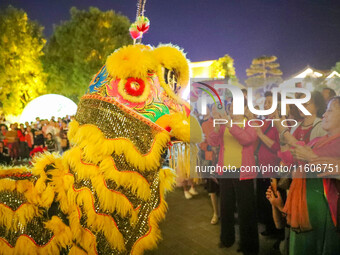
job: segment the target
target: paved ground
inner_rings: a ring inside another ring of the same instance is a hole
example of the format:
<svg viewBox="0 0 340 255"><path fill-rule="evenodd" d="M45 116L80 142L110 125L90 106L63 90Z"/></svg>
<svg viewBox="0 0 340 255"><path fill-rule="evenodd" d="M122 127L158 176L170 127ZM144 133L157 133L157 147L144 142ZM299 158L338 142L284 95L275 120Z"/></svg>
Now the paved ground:
<svg viewBox="0 0 340 255"><path fill-rule="evenodd" d="M209 196L202 186L198 186L197 189L200 194L189 200L185 199L182 189L177 187L174 192L167 194L167 200L169 208L166 218L160 225L163 239L159 244L157 249L152 251L147 251L145 255L188 255L193 255L200 254L205 255L220 254L241 255L241 253L237 253L237 244L229 248L218 248L219 236L219 225L211 225L210 222L212 214L212 209ZM260 254L264 254L277 255L278 253L269 252L271 248L275 240L265 238L260 235ZM264 228L260 225L259 225L260 233ZM238 233L237 228L235 233Z"/></svg>

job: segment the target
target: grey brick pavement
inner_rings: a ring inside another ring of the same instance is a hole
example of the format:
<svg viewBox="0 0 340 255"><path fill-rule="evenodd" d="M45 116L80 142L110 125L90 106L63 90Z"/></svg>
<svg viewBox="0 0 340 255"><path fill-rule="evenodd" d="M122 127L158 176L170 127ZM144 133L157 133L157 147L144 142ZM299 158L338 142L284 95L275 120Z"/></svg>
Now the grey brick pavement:
<svg viewBox="0 0 340 255"><path fill-rule="evenodd" d="M198 255L229 255L241 255L241 253L237 253L237 242L230 248L218 248L219 238L219 225L211 225L210 222L212 214L212 209L209 196L202 185L196 187L200 195L194 196L190 201L184 198L183 190L180 188L176 188L175 191L168 194L166 199L169 207L166 218L160 225L163 239L159 244L157 249L145 252L146 255ZM275 240L265 238L260 235L260 254L264 254L277 255L278 253L269 252L271 248ZM259 225L260 232L264 228L260 225ZM238 233L237 228L235 233Z"/></svg>

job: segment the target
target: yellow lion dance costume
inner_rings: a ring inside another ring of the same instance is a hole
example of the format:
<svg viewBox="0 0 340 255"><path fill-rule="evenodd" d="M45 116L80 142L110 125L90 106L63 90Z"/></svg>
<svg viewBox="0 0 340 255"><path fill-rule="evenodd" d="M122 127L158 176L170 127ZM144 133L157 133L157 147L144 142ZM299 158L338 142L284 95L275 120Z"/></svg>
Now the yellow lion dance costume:
<svg viewBox="0 0 340 255"><path fill-rule="evenodd" d="M191 121L187 104L179 97L189 80L188 63L182 51L172 45L161 45L156 48L139 44L120 48L107 58L106 63L92 80L85 96L81 98L75 118L70 124L68 135L72 148L61 156L54 154L44 154L34 160L33 168L3 168L0 172L0 254L78 254L142 254L144 250L155 248L160 237L158 222L165 217L167 205L164 199L164 194L173 187L175 174L169 169L161 167L172 138L189 143L190 135L189 126Z"/></svg>

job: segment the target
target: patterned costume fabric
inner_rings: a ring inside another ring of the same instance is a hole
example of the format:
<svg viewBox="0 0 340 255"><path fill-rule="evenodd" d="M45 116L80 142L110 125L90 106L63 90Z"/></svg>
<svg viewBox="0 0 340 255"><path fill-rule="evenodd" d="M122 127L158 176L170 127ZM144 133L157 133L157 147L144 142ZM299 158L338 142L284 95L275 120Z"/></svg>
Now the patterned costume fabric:
<svg viewBox="0 0 340 255"><path fill-rule="evenodd" d="M176 177L171 169L161 167L172 138L186 142L190 141L190 118L187 104L179 97L188 81L188 65L184 54L177 48L170 45L162 45L157 48L143 45L130 45L117 50L108 58L106 63L95 76L90 84L86 95L81 98L75 118L70 124L68 135L72 148L61 155L46 153L33 160L33 168L2 168L0 172L0 254L142 254L145 249L155 248L160 237L158 222L165 217L167 205L164 199L165 192L172 189Z"/></svg>

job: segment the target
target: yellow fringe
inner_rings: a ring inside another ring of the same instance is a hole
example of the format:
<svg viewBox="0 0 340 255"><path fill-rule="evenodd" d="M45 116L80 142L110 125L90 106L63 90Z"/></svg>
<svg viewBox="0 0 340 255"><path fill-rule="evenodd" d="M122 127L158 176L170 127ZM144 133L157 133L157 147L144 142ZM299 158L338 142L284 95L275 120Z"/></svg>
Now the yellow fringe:
<svg viewBox="0 0 340 255"><path fill-rule="evenodd" d="M82 179L90 179L94 189L98 195L100 206L103 210L115 211L123 217L127 217L130 215L134 222L137 220L137 215L128 199L121 194L109 190L104 183L104 178L96 165L86 164L81 162L81 149L77 147L73 147L72 149L65 153L63 157L65 166L69 165L77 174L78 177ZM61 207L64 203L70 205L72 204L83 205L87 216L87 224L92 227L95 231L103 231L111 246L119 250L125 250L124 242L123 238L111 216L103 214L97 214L94 209L94 205L93 196L90 190L86 188L81 188L80 190L74 191L72 185L75 182L71 175L65 175L71 177L67 186L66 184L67 196L68 203L64 197L61 201ZM93 251L96 243L94 239L88 246L89 238L92 238L87 231L83 229L79 222L78 210L76 207L72 207L70 215L70 225L74 238L88 251Z"/></svg>
<svg viewBox="0 0 340 255"><path fill-rule="evenodd" d="M73 236L72 238L72 233L69 227L65 225L59 217L55 216L53 216L49 222L45 223L45 227L53 232L55 236L54 240L57 245L61 248L61 247L64 248L72 244Z"/></svg>
<svg viewBox="0 0 340 255"><path fill-rule="evenodd" d="M19 223L23 226L26 226L29 221L33 219L33 217L40 216L40 213L38 207L34 205L30 204L24 204L20 206L20 208L15 211L13 211L8 207L2 204L0 204L0 225L7 227L5 228L7 229L15 231L19 231L20 226L18 225Z"/></svg>
<svg viewBox="0 0 340 255"><path fill-rule="evenodd" d="M24 227L33 217L41 215L38 208L39 206L47 208L51 204L51 200L46 202L47 201L42 201L37 191L33 185L33 183L27 180L16 180L4 179L0 181L0 191L6 191L4 190L12 191L16 191L19 193L23 194L27 201L27 202L22 204L16 211L14 211L5 205L0 203L0 225L4 226L9 229L17 231L19 227L18 225L19 221ZM52 190L48 189L46 193L52 197L52 201L54 195Z"/></svg>
<svg viewBox="0 0 340 255"><path fill-rule="evenodd" d="M35 186L39 193L43 193L44 192L46 188L46 184L47 176L45 172L45 169L47 165L51 165L55 163L56 159L60 157L57 153L52 154L48 152L44 152L46 153L41 154L40 153L38 157L34 157L32 160L33 166L32 171L36 176L40 176L35 185Z"/></svg>
<svg viewBox="0 0 340 255"><path fill-rule="evenodd" d="M22 180L15 180L7 178L5 178L0 180L0 191L6 190L10 191L14 191L15 190L20 193L22 193L25 197L27 199L28 203L37 204L40 206L45 207L47 208L51 203L50 198L49 201L42 200L40 196L43 195L39 191L40 189L35 186L34 186L33 182L30 181L26 179ZM2 169L1 174L4 175L10 174L14 174L33 173L24 168L20 168L22 169ZM49 196L51 196L51 190L49 189L46 191ZM41 179L38 179L37 183L41 183L38 181ZM53 195L52 193L52 197L53 199Z"/></svg>
<svg viewBox="0 0 340 255"><path fill-rule="evenodd" d="M69 167L74 170L77 174L78 178L83 179L89 179L96 176L100 173L97 166L93 164L82 162L82 150L78 147L74 147L64 153L63 158L64 162L68 165L66 166Z"/></svg>
<svg viewBox="0 0 340 255"><path fill-rule="evenodd" d="M99 167L95 165L83 163L81 161L82 153L80 147L74 147L68 151L64 153L63 159L77 172L79 178L91 178L101 174L106 179L114 180L117 185L128 189L137 196L142 199L145 200L149 199L150 195L150 191L149 184L145 178L137 172L128 172L129 168L123 171L118 171L115 165L111 156L106 157L100 164Z"/></svg>
<svg viewBox="0 0 340 255"><path fill-rule="evenodd" d="M128 45L120 48L114 52L107 58L106 63L107 70L110 75L114 78L118 78L123 79L131 77L138 78L142 78L147 79L149 70L155 70L157 65L153 55L151 52L151 48L143 45Z"/></svg>
<svg viewBox="0 0 340 255"><path fill-rule="evenodd" d="M188 60L187 60L185 55L182 50L178 47L174 45L170 44L159 44L158 47L153 50L153 54L154 56L157 60L159 64L160 64L166 68L172 70L174 70L178 76L178 81L182 88L186 87L189 81L189 69ZM158 77L160 77L159 74Z"/></svg>
<svg viewBox="0 0 340 255"><path fill-rule="evenodd" d="M78 209L76 205L83 205L86 213L87 219L87 224L92 227L95 231L102 231L110 243L112 247L116 248L119 250L125 250L124 241L123 237L119 231L116 225L111 216L103 214L97 214L94 209L94 200L93 196L91 192L88 188L83 188L78 191L74 191L72 187L70 187L67 192L67 203L64 198L60 201L61 207L68 205L74 205L69 207L69 217L71 230L74 238L84 248L92 254L95 250L96 241L91 239L93 237L80 225L78 212L81 213L79 207ZM112 202L118 199L112 196L104 198ZM99 198L102 196L98 194Z"/></svg>
<svg viewBox="0 0 340 255"><path fill-rule="evenodd" d="M0 191L8 190L9 191L16 191L19 193L23 194L27 201L28 202L24 203L15 211L11 209L3 204L0 204L0 224L4 226L8 229L18 231L19 223L24 226L35 217L42 215L38 208L40 207L49 208L54 198L54 191L52 186L46 186L45 182L48 179L44 170L48 164L53 164L57 166L62 162L57 162L58 160L55 155L49 154L45 154L39 158L35 158L35 163L31 173L40 177L35 184L28 180L18 180L4 179L0 180ZM9 169L1 170L2 174L19 173L30 172L25 168L21 168L19 169Z"/></svg>
<svg viewBox="0 0 340 255"><path fill-rule="evenodd" d="M137 215L135 211L133 210L133 206L126 196L121 193L118 192L113 190L109 190L106 186L102 177L98 176L91 179L93 186L96 191L98 195L99 202L103 210L107 210L111 212L117 211L116 212L123 217L127 217L130 213L131 216L134 220L133 221L137 219Z"/></svg>
<svg viewBox="0 0 340 255"><path fill-rule="evenodd" d="M167 131L164 131L156 134L153 146L148 154L141 154L131 141L123 138L107 140L101 131L96 126L88 124L80 126L77 121L72 121L70 124L69 138L70 142L80 147L84 152L83 158L87 161L96 164L113 153L115 153L119 155L123 153L129 163L143 171L155 169L161 165L159 159L164 148L170 140L170 137Z"/></svg>
<svg viewBox="0 0 340 255"><path fill-rule="evenodd" d="M174 188L176 181L176 174L174 170L170 168L164 168L159 171L160 184L160 193L165 195L168 192L172 191Z"/></svg>
<svg viewBox="0 0 340 255"><path fill-rule="evenodd" d="M52 154L48 152L46 152L39 157L34 158L33 171L36 175L41 175L35 185L36 189L41 193L41 200L44 205L49 206L53 202L55 194L57 195L56 200L59 201L64 194L65 197L65 191L63 192L67 187L64 187L63 178L66 178L65 174L67 171L59 154L55 153ZM54 169L49 170L49 174L52 175L52 178L48 178L46 174L45 169L47 165L52 165ZM64 205L61 209L65 214L67 211L68 205ZM47 178L50 181L47 187L46 182Z"/></svg>
<svg viewBox="0 0 340 255"><path fill-rule="evenodd" d="M17 174L27 173L31 173L31 172L27 167L23 166L18 166L20 167L14 166L9 166L11 167L5 166L1 166L0 172L0 176L8 175Z"/></svg>
<svg viewBox="0 0 340 255"><path fill-rule="evenodd" d="M14 247L11 247L4 239L0 238L0 254L9 255L18 255L16 254L25 255L34 255L39 254L43 255L50 254L59 254L61 248L72 244L72 236L70 228L65 225L57 216L53 216L51 220L45 224L46 227L52 231L53 231L54 235L50 241L44 246L40 246L34 243L28 236L22 235L19 237Z"/></svg>
<svg viewBox="0 0 340 255"><path fill-rule="evenodd" d="M77 174L78 178L83 179L90 179L94 188L98 195L99 201L102 208L111 212L117 211L117 213L124 217L129 214L131 214L133 218L136 218L137 216L133 209L132 205L126 197L122 194L118 192L110 190L106 187L104 177L101 171L98 170L103 166L107 166L106 162L102 162L99 167L89 164L85 164L81 162L81 152L80 148L74 147L65 155L65 160L69 162L71 167ZM114 171L113 165L111 163L108 170L114 173L120 171ZM121 175L125 175L122 172Z"/></svg>
<svg viewBox="0 0 340 255"><path fill-rule="evenodd" d="M157 246L157 242L161 239L160 231L158 225L159 221L165 218L165 213L167 209L167 204L164 199L164 195L165 191L168 191L172 189L175 183L175 176L174 172L170 169L161 169L159 174L160 182L160 193L161 201L159 206L150 213L149 220L150 231L144 236L137 240L131 250L131 255L136 255L143 254L144 250L151 249L155 248Z"/></svg>
<svg viewBox="0 0 340 255"><path fill-rule="evenodd" d="M100 163L99 168L105 178L105 179L109 179L114 181L117 185L122 187L127 188L134 194L138 197L144 200L149 200L151 192L149 184L147 180L141 175L137 172L131 172L133 171L128 172L128 169L122 171L118 171L111 157L107 157Z"/></svg>
<svg viewBox="0 0 340 255"><path fill-rule="evenodd" d="M94 235L87 230L83 228L80 224L79 219L81 215L80 209L75 206L72 206L71 214L69 216L69 221L73 238L76 242L78 244L84 249L86 250L88 255L97 254L96 251L96 239ZM78 248L74 245L72 253L78 251ZM72 255L71 251L70 249L70 255L71 253Z"/></svg>
<svg viewBox="0 0 340 255"><path fill-rule="evenodd" d="M111 246L121 251L125 250L124 241L122 234L120 233L116 224L111 216L103 214L97 214L94 209L93 200L92 194L90 190L84 187L77 195L77 204L82 204L86 213L87 217L87 224L92 227L96 231L102 231L107 239Z"/></svg>
<svg viewBox="0 0 340 255"><path fill-rule="evenodd" d="M55 200L60 203L59 204L60 208L61 209L63 213L68 214L70 213L70 203L67 196L67 190L72 189L72 185L74 182L74 178L73 176L69 174L65 174L63 170L58 169L54 169L49 172L53 177L51 180L50 186L54 188L53 189L56 195Z"/></svg>

